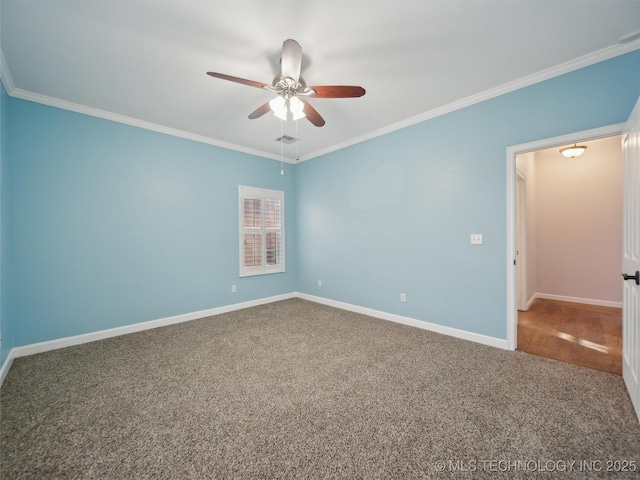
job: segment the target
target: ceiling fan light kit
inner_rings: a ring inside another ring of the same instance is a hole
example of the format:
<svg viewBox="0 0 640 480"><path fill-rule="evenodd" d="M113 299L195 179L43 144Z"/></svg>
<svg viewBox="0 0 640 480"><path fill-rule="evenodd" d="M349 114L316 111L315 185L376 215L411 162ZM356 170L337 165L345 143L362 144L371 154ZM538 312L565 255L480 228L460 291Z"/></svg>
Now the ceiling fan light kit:
<svg viewBox="0 0 640 480"><path fill-rule="evenodd" d="M290 99L286 99L282 96L277 96L269 102L269 106L274 115L282 120L286 121L287 119L288 112L290 112L294 121L296 121L306 116L304 112L304 104L296 97L291 97Z"/></svg>
<svg viewBox="0 0 640 480"><path fill-rule="evenodd" d="M310 103L299 97L332 98L348 98L361 97L366 93L365 89L359 86L308 86L300 74L301 69L302 51L301 46L294 40L288 39L283 42L281 61L281 74L276 76L271 84L268 84L215 72L206 72L213 77L271 91L277 95L275 98L259 107L249 115L249 119L259 118L269 111L273 112L276 117L286 121L289 111L294 121L305 117L315 126L320 127L324 125L325 121Z"/></svg>
<svg viewBox="0 0 640 480"><path fill-rule="evenodd" d="M282 120L287 120L287 103L285 99L281 96L277 96L269 102L269 106L272 111L274 115Z"/></svg>
<svg viewBox="0 0 640 480"><path fill-rule="evenodd" d="M304 105L301 100L296 97L292 97L289 101L289 109L291 112L294 122L302 118L306 117L304 110Z"/></svg>

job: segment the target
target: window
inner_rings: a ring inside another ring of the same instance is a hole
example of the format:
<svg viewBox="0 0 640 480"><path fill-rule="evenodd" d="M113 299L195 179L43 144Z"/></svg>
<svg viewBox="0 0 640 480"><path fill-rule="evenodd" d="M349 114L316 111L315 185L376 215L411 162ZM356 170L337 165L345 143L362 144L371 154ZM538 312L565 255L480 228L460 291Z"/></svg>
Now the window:
<svg viewBox="0 0 640 480"><path fill-rule="evenodd" d="M240 276L246 276L280 272L285 272L284 225L284 192L240 186L239 191L239 200Z"/></svg>

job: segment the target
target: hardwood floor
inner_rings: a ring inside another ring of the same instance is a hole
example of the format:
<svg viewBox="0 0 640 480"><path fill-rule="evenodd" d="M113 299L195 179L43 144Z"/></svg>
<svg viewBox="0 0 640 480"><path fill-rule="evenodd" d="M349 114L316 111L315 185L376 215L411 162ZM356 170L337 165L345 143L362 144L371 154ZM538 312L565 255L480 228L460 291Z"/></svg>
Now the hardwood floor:
<svg viewBox="0 0 640 480"><path fill-rule="evenodd" d="M616 308L581 304L542 299L536 299L527 312L518 312L517 348L529 353L620 375L622 374L622 309Z"/></svg>

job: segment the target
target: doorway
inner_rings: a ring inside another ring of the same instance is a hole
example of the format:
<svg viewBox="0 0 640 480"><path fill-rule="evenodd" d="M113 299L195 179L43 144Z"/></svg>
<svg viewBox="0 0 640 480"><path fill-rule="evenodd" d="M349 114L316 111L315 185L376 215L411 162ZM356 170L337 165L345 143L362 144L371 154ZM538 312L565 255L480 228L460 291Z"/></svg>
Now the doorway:
<svg viewBox="0 0 640 480"><path fill-rule="evenodd" d="M587 149L580 157L564 158L556 147L516 156L517 177L516 184L516 270L518 321L518 349L537 355L622 375L622 292L619 276L622 266L622 160L621 135L580 142ZM528 245L533 253L527 255ZM534 273L527 278L526 271Z"/></svg>
<svg viewBox="0 0 640 480"><path fill-rule="evenodd" d="M611 126L507 148L507 201L508 217L507 228L508 242L507 255L508 311L507 338L509 349L531 350L536 342L544 347L533 353L579 364L588 363L596 358L595 364L586 366L619 373L621 342L621 301L616 298L602 299L600 293L582 293L574 288L589 273L581 272L581 262L577 259L576 268L571 268L558 264L551 271L537 272L537 263L530 260L542 254L546 245L537 245L527 236L537 227L535 209L530 205L523 207L522 203L530 200L535 186L535 170L522 167L522 163L516 164L516 157L528 156L533 162L537 152L549 149L562 160L558 148L576 142L585 143L620 135L624 124ZM570 282L569 286L554 293L548 282L551 274L551 284L564 280ZM584 327L598 323L612 328L605 331L601 327L596 328L595 336L590 336ZM620 249L616 254L618 259L611 269L618 285ZM570 189L555 185L556 194L571 196ZM573 242L569 248L576 252L569 255L580 256L581 244ZM573 361L571 351L562 352L562 346L572 347L578 353ZM540 275L545 279L540 286L535 283ZM521 332L518 323L519 315L522 323ZM582 181L576 174L575 182ZM572 318L568 324L563 318ZM617 188L621 190L622 178ZM522 334L530 332L530 337ZM619 218L619 228L622 222Z"/></svg>

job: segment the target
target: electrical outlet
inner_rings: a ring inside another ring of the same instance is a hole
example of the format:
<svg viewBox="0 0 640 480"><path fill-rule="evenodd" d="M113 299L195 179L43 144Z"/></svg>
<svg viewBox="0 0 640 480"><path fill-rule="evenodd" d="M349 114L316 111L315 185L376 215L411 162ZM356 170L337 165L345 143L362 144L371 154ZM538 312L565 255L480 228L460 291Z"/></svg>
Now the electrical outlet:
<svg viewBox="0 0 640 480"><path fill-rule="evenodd" d="M318 280L318 287L321 288L322 286L322 280Z"/></svg>
<svg viewBox="0 0 640 480"><path fill-rule="evenodd" d="M400 301L404 303L405 301L406 303L406 295L405 293L401 293L400 296Z"/></svg>
<svg viewBox="0 0 640 480"><path fill-rule="evenodd" d="M482 245L483 243L483 235L481 234L471 234L470 237L470 243L474 245Z"/></svg>
<svg viewBox="0 0 640 480"><path fill-rule="evenodd" d="M231 287L231 291L232 293L236 293L237 291L236 285L232 285Z"/></svg>

